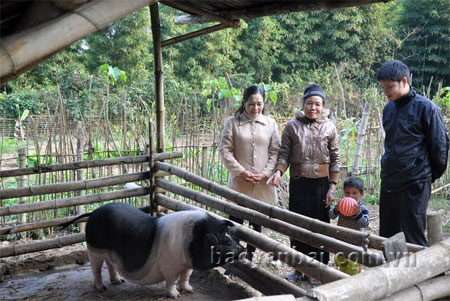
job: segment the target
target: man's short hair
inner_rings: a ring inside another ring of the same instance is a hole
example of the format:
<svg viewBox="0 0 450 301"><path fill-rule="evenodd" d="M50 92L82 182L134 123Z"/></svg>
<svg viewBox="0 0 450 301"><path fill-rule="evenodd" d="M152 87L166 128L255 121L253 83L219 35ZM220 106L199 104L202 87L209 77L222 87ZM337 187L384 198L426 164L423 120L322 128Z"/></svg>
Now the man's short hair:
<svg viewBox="0 0 450 301"><path fill-rule="evenodd" d="M385 80L400 81L405 77L406 77L409 84L411 84L411 75L408 66L402 62L398 60L390 60L386 62L380 67L380 68L377 74L377 79L378 81Z"/></svg>
<svg viewBox="0 0 450 301"><path fill-rule="evenodd" d="M359 190L360 192L364 192L364 185L363 181L359 178L355 177L349 177L345 179L344 184L344 189L347 188L355 188Z"/></svg>

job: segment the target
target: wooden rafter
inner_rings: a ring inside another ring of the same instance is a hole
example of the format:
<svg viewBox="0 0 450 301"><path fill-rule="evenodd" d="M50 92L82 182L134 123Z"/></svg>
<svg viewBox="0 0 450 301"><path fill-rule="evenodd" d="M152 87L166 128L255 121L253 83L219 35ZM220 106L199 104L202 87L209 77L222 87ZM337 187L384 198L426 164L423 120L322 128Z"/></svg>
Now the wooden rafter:
<svg viewBox="0 0 450 301"><path fill-rule="evenodd" d="M229 27L238 28L240 27L240 21L222 17L212 12L205 9L199 8L191 3L185 3L180 1L168 0L161 0L160 2L168 6L190 13L202 16L229 26Z"/></svg>
<svg viewBox="0 0 450 301"><path fill-rule="evenodd" d="M187 40L203 35L218 31L224 29L229 28L229 26L224 24L220 24L213 26L209 27L196 31L180 36L170 39L166 40L161 43L162 48L163 47L171 45Z"/></svg>
<svg viewBox="0 0 450 301"><path fill-rule="evenodd" d="M349 1L340 0L336 1L294 1L273 1L269 4L262 5L259 2L257 6L244 8L226 10L216 13L224 18L235 19L248 19L278 14L282 14L294 12L306 11L329 10L333 9L358 6L371 4L381 2L388 2L392 0L351 0Z"/></svg>

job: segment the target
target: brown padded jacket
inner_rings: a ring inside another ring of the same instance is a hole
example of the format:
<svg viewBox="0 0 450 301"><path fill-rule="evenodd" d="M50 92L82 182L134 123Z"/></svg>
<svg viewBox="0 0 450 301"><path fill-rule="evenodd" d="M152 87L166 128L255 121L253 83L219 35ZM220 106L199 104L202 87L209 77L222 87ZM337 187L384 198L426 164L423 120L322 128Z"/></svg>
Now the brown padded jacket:
<svg viewBox="0 0 450 301"><path fill-rule="evenodd" d="M297 111L295 118L291 120L287 123L282 135L281 144L277 162L277 168L284 173L290 165L290 176L293 178L305 177L306 178L317 178L328 177L331 182L337 182L338 178L340 157L339 154L339 143L337 131L335 125L327 118L323 115L315 121L307 119L302 111Z"/></svg>

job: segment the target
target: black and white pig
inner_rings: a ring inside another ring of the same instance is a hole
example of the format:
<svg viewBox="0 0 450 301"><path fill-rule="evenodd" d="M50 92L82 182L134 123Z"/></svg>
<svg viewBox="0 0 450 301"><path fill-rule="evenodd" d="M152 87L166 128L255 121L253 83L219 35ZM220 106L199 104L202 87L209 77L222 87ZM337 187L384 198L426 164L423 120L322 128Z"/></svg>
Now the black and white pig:
<svg viewBox="0 0 450 301"><path fill-rule="evenodd" d="M230 235L229 227L233 226L232 222L216 219L204 211L198 210L177 212L156 218L151 217L140 210L130 205L122 203L112 203L100 207L91 213L85 214L70 222L71 223L84 216L89 216L86 228L86 234L87 248L94 279L95 289L104 290L101 273L102 263L106 262L111 283L118 284L124 282L120 275L131 282L144 285L165 281L169 297L176 298L180 296L176 286L178 279L180 289L189 292L194 291L189 284L189 277L194 269L204 270L212 268L238 258L244 248Z"/></svg>

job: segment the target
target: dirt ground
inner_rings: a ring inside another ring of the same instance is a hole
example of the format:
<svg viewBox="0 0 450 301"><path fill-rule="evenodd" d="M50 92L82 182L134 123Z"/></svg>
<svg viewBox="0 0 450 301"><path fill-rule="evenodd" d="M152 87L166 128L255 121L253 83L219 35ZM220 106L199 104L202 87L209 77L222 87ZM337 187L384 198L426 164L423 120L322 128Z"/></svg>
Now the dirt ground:
<svg viewBox="0 0 450 301"><path fill-rule="evenodd" d="M102 273L104 284L108 289L102 293L94 289L91 271L84 245L78 245L51 251L47 251L31 255L23 256L18 260L4 259L1 264L2 280L0 284L0 300L7 300L173 300L166 297L165 282L147 286L143 286L127 282L120 285L110 285L106 267L104 267ZM257 292L228 279L223 274L221 268L208 271L193 271L190 282L194 289L194 294L181 292L183 301L200 300L233 300L247 298L257 295Z"/></svg>
<svg viewBox="0 0 450 301"><path fill-rule="evenodd" d="M85 246L81 244L51 250L0 259L0 300L133 300L172 300L165 297L164 283L147 286L136 285L128 282L118 286L109 284L106 267L104 267L103 273L104 283L107 288L106 292L99 292L94 289L92 277ZM233 300L262 295L261 294L236 277L231 280L224 276L222 267L205 272L201 271L194 272L191 278L191 284L195 290L194 294L182 293L182 300ZM292 272L292 268L279 261L274 261L263 252L257 250L253 262L257 265L281 277ZM370 225L365 231L376 234L378 230L378 205L368 205L370 213ZM264 228L263 233L274 239L289 245L288 237L268 229ZM308 290L311 286L306 282L297 282L298 286ZM450 210L445 210L443 218L444 222L450 220ZM450 236L446 227L444 234L445 238ZM9 242L2 242L3 246Z"/></svg>

